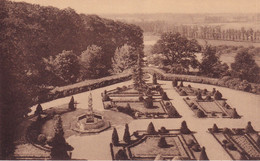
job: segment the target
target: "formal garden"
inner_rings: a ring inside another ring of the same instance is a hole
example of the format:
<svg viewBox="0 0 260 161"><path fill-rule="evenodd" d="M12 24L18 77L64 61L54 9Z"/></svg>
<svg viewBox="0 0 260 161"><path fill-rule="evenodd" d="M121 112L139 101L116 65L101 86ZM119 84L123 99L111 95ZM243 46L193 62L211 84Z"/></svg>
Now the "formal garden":
<svg viewBox="0 0 260 161"><path fill-rule="evenodd" d="M209 131L230 156L233 160L259 160L260 158L260 137L259 132L255 131L253 127L249 121L247 125L245 128L231 128L233 129L227 128L220 128L215 124L214 123L213 127L208 129Z"/></svg>
<svg viewBox="0 0 260 161"><path fill-rule="evenodd" d="M188 128L186 123L184 120L181 125L180 129L167 129L164 127L162 127L158 130L156 130L152 122L150 122L146 130L138 130L130 134L128 124L125 125L125 131L123 136L123 140L119 140L119 136L115 127L112 134L112 142L110 145L111 153L113 160L151 160L155 159L162 160L167 160L171 159L176 160L209 160L205 151L205 147L201 147L194 136L192 131Z"/></svg>

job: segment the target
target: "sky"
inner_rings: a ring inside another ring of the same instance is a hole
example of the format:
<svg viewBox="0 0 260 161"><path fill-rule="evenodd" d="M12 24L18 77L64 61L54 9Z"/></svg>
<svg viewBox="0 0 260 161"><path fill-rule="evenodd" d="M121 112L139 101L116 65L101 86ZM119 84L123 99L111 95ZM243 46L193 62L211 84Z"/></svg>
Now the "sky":
<svg viewBox="0 0 260 161"><path fill-rule="evenodd" d="M14 1L22 1L35 4L39 4L45 6L53 6L62 9L69 7L75 10L79 13L94 14L111 14L134 13L260 13L260 0L11 0Z"/></svg>

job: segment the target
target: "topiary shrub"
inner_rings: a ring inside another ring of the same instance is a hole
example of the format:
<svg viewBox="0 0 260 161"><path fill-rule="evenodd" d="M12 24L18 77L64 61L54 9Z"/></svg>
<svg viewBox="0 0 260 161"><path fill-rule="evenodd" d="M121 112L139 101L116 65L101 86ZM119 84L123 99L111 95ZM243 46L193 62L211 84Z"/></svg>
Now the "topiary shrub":
<svg viewBox="0 0 260 161"><path fill-rule="evenodd" d="M149 97L145 99L143 103L144 103L144 107L149 108L153 108L153 101L152 97Z"/></svg>
<svg viewBox="0 0 260 161"><path fill-rule="evenodd" d="M213 87L212 94L214 95L216 91L215 87L214 89Z"/></svg>
<svg viewBox="0 0 260 161"><path fill-rule="evenodd" d="M116 128L113 129L112 138L112 144L116 146L119 144L119 139L118 134Z"/></svg>
<svg viewBox="0 0 260 161"><path fill-rule="evenodd" d="M140 100L138 101L144 101L144 99L142 95L139 95L138 99Z"/></svg>
<svg viewBox="0 0 260 161"><path fill-rule="evenodd" d="M155 73L153 75L153 84L157 84L157 77Z"/></svg>
<svg viewBox="0 0 260 161"><path fill-rule="evenodd" d="M102 100L104 101L102 102L109 101L111 100L109 96L107 95L109 94L104 94Z"/></svg>
<svg viewBox="0 0 260 161"><path fill-rule="evenodd" d="M186 97L186 100L190 100L190 98L188 97Z"/></svg>
<svg viewBox="0 0 260 161"><path fill-rule="evenodd" d="M190 84L186 87L191 88L191 85Z"/></svg>
<svg viewBox="0 0 260 161"><path fill-rule="evenodd" d="M196 96L196 99L199 100L203 100L202 97L201 93L199 91Z"/></svg>
<svg viewBox="0 0 260 161"><path fill-rule="evenodd" d="M230 150L237 150L237 149L234 145L234 144L230 142L226 144L226 147Z"/></svg>
<svg viewBox="0 0 260 161"><path fill-rule="evenodd" d="M186 121L183 121L181 124L180 132L183 134L190 134L191 132L187 126Z"/></svg>
<svg viewBox="0 0 260 161"><path fill-rule="evenodd" d="M194 144L192 147L192 150L196 152L202 151L201 150L201 149L199 145L198 144Z"/></svg>
<svg viewBox="0 0 260 161"><path fill-rule="evenodd" d="M205 114L202 110L198 109L196 113L196 114L198 118L202 118L206 116Z"/></svg>
<svg viewBox="0 0 260 161"><path fill-rule="evenodd" d="M207 155L205 151L205 147L202 147L201 154L200 152L199 160L209 160Z"/></svg>
<svg viewBox="0 0 260 161"><path fill-rule="evenodd" d="M160 137L160 139L158 143L158 147L163 148L167 148L168 146L167 142L166 141L165 137Z"/></svg>
<svg viewBox="0 0 260 161"><path fill-rule="evenodd" d="M219 131L219 129L215 123L212 128L212 132L214 133L218 133Z"/></svg>
<svg viewBox="0 0 260 161"><path fill-rule="evenodd" d="M255 131L251 124L251 122L249 121L245 129L245 132L248 133L255 133Z"/></svg>
<svg viewBox="0 0 260 161"><path fill-rule="evenodd" d="M37 139L38 143L44 145L45 144L47 139L45 135L43 134L39 134L41 135L38 135Z"/></svg>
<svg viewBox="0 0 260 161"><path fill-rule="evenodd" d="M225 147L228 142L225 138L222 142L222 143Z"/></svg>
<svg viewBox="0 0 260 161"><path fill-rule="evenodd" d="M193 147L191 146L195 145L195 143L193 139L189 139L187 140L187 144L189 147Z"/></svg>
<svg viewBox="0 0 260 161"><path fill-rule="evenodd" d="M227 102L224 106L225 108L230 109L231 109L230 105L228 105Z"/></svg>
<svg viewBox="0 0 260 161"><path fill-rule="evenodd" d="M152 122L150 122L147 129L147 133L150 134L156 134L156 131Z"/></svg>
<svg viewBox="0 0 260 161"><path fill-rule="evenodd" d="M187 93L183 90L181 91L180 92L180 96L187 96Z"/></svg>
<svg viewBox="0 0 260 161"><path fill-rule="evenodd" d="M121 149L116 153L115 158L115 160L128 160L127 154L126 154L125 150Z"/></svg>
<svg viewBox="0 0 260 161"><path fill-rule="evenodd" d="M123 137L123 141L124 139L125 143L129 144L131 141L129 129L128 124L125 124L125 131Z"/></svg>
<svg viewBox="0 0 260 161"><path fill-rule="evenodd" d="M179 86L181 87L185 86L183 84L183 81L181 81Z"/></svg>
<svg viewBox="0 0 260 161"><path fill-rule="evenodd" d="M223 131L224 134L232 134L232 131L228 128L224 128Z"/></svg>
<svg viewBox="0 0 260 161"><path fill-rule="evenodd" d="M175 87L177 87L178 83L178 82L175 78L172 82L172 86Z"/></svg>
<svg viewBox="0 0 260 161"><path fill-rule="evenodd" d="M105 104L105 109L111 109L112 107L112 105L111 104L107 104L106 106Z"/></svg>
<svg viewBox="0 0 260 161"><path fill-rule="evenodd" d="M172 106L167 106L166 108L168 112L168 116L171 118L173 118L180 117L180 116L176 109Z"/></svg>
<svg viewBox="0 0 260 161"><path fill-rule="evenodd" d="M207 95L205 99L207 101L211 101L212 99L210 95Z"/></svg>
<svg viewBox="0 0 260 161"><path fill-rule="evenodd" d="M169 133L169 129L168 131L165 127L161 127L159 131L159 132L163 134L168 133Z"/></svg>
<svg viewBox="0 0 260 161"><path fill-rule="evenodd" d="M162 97L163 100L169 100L168 96L167 96L166 92L163 92Z"/></svg>
<svg viewBox="0 0 260 161"><path fill-rule="evenodd" d="M191 106L192 111L193 110L199 109L198 108L198 106L194 104Z"/></svg>
<svg viewBox="0 0 260 161"><path fill-rule="evenodd" d="M74 101L74 97L72 96L68 105L68 108L71 110L75 110L76 109L74 103L75 105Z"/></svg>
<svg viewBox="0 0 260 161"><path fill-rule="evenodd" d="M237 112L236 109L237 108L233 108L231 112L231 117L234 118L240 118L240 117Z"/></svg>
<svg viewBox="0 0 260 161"><path fill-rule="evenodd" d="M216 91L214 95L214 99L217 100L221 100L222 98L222 94L218 91Z"/></svg>
<svg viewBox="0 0 260 161"><path fill-rule="evenodd" d="M34 113L36 115L43 113L43 110L41 104L38 104Z"/></svg>

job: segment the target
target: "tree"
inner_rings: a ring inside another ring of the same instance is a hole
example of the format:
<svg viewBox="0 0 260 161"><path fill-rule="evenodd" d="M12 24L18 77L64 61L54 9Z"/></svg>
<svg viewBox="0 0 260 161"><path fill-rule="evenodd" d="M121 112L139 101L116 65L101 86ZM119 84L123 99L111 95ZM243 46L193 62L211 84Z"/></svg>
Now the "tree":
<svg viewBox="0 0 260 161"><path fill-rule="evenodd" d="M37 106L34 114L37 115L42 113L43 111L41 104L38 104Z"/></svg>
<svg viewBox="0 0 260 161"><path fill-rule="evenodd" d="M112 73L122 73L124 70L129 69L136 63L138 55L134 48L126 44L123 44L125 45L121 47L116 49L114 56L112 59Z"/></svg>
<svg viewBox="0 0 260 161"><path fill-rule="evenodd" d="M141 93L144 91L144 90L146 86L146 83L144 79L144 73L143 68L144 64L141 53L138 54L138 59L136 64L134 68L133 69L133 75L132 75L134 83L134 88L138 90L140 94Z"/></svg>
<svg viewBox="0 0 260 161"><path fill-rule="evenodd" d="M55 59L52 57L50 57L48 61L45 63L47 63L49 67L48 71L53 71L56 76L57 76L66 83L75 83L79 77L80 73L80 66L78 57L71 51L67 51L63 50L62 53L58 54Z"/></svg>
<svg viewBox="0 0 260 161"><path fill-rule="evenodd" d="M189 40L185 37L181 36L180 33L167 32L167 33L162 34L160 38L157 42L157 43L152 47L157 49L153 49L156 53L157 54L163 54L166 58L165 65L169 65L173 67L175 66L173 65L180 65L187 71L188 71L190 66L194 68L196 68L198 64L198 60L197 62L196 57L197 56L193 55L201 50L201 48L197 41L193 39Z"/></svg>
<svg viewBox="0 0 260 161"><path fill-rule="evenodd" d="M131 141L130 134L128 124L125 125L125 130L123 138L123 139L128 145Z"/></svg>
<svg viewBox="0 0 260 161"><path fill-rule="evenodd" d="M200 72L204 75L211 77L219 78L220 77L224 75L227 71L229 67L228 66L225 62L223 65L219 59L219 58L216 54L216 47L212 47L211 45L206 44L204 49L202 53L202 61L200 65Z"/></svg>
<svg viewBox="0 0 260 161"><path fill-rule="evenodd" d="M157 84L157 77L155 73L153 75L153 84Z"/></svg>
<svg viewBox="0 0 260 161"><path fill-rule="evenodd" d="M199 160L209 160L207 155L205 151L205 147L202 147L201 154L200 152Z"/></svg>
<svg viewBox="0 0 260 161"><path fill-rule="evenodd" d="M68 155L67 151L72 151L73 149L66 141L63 135L64 135L64 133L63 131L61 118L58 114L58 116L56 116L55 124L54 128L55 134L53 138L51 143L49 144L52 146L51 151L51 159L56 160L65 160L70 159L69 155Z"/></svg>
<svg viewBox="0 0 260 161"><path fill-rule="evenodd" d="M118 145L119 143L119 139L118 134L116 128L113 129L112 137L112 141L113 145Z"/></svg>
<svg viewBox="0 0 260 161"><path fill-rule="evenodd" d="M158 147L163 148L169 147L168 146L168 145L166 141L165 137L160 137L160 139L158 143Z"/></svg>
<svg viewBox="0 0 260 161"><path fill-rule="evenodd" d="M116 154L115 156L115 160L129 160L126 153L124 149L120 149Z"/></svg>
<svg viewBox="0 0 260 161"><path fill-rule="evenodd" d="M251 54L249 54L248 49L244 49L240 51L239 51L235 57L235 59L234 63L231 64L231 69L232 69L231 73L233 77L235 77L239 78L243 80L246 80L250 82L259 82L259 75L260 69L258 65L256 64L255 60Z"/></svg>
<svg viewBox="0 0 260 161"><path fill-rule="evenodd" d="M82 79L92 78L96 78L101 77L107 74L107 69L103 60L104 60L105 54L102 49L102 48L96 45L92 45L87 47L87 50L83 51L80 57L81 69L81 75Z"/></svg>

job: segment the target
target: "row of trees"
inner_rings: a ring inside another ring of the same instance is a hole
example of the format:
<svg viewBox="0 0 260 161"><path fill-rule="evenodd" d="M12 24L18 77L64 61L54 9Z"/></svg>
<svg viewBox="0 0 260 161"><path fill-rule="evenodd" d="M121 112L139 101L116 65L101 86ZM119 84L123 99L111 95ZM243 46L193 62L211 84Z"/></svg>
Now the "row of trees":
<svg viewBox="0 0 260 161"><path fill-rule="evenodd" d="M220 78L227 75L244 80L251 82L259 82L259 75L260 69L254 60L253 55L249 52L250 48L244 48L243 50L239 50L235 58L235 62L231 64L231 70L229 70L229 66L225 63L222 63L219 58L216 47L207 44L202 48L195 39L190 40L183 36L179 33L168 32L161 35L161 37L153 47L152 54L160 56L152 57L157 59L156 65L161 64L163 67L168 70L168 72L180 74L188 74L191 68L198 69L200 75L208 76L209 77ZM202 52L202 60L199 62L194 54ZM153 60L150 62L154 63L155 61ZM160 57L160 59L157 58Z"/></svg>
<svg viewBox="0 0 260 161"><path fill-rule="evenodd" d="M47 91L46 86L56 86L74 83L82 79L101 77L109 74L112 69L112 63L116 50L120 50L125 44L130 48L132 53L143 49L143 33L140 27L120 22L116 22L112 20L104 19L94 15L77 14L74 10L69 8L61 10L53 7L44 7L21 2L14 2L5 0L1 0L0 3L0 58L0 75L1 93L1 107L0 116L1 133L0 137L1 141L1 158L7 158L11 156L14 151L14 146L13 141L16 128L19 122L30 111L29 107L36 101L35 97ZM120 61L114 61L115 66Z"/></svg>
<svg viewBox="0 0 260 161"><path fill-rule="evenodd" d="M254 42L255 41L260 41L260 30L253 30L252 28L246 29L243 27L240 29L234 29L230 28L226 29L221 29L221 26L194 26L183 25L179 26L174 26L172 29L172 31L182 33L180 34L189 38L208 39L219 40L223 40L242 41L250 41Z"/></svg>

